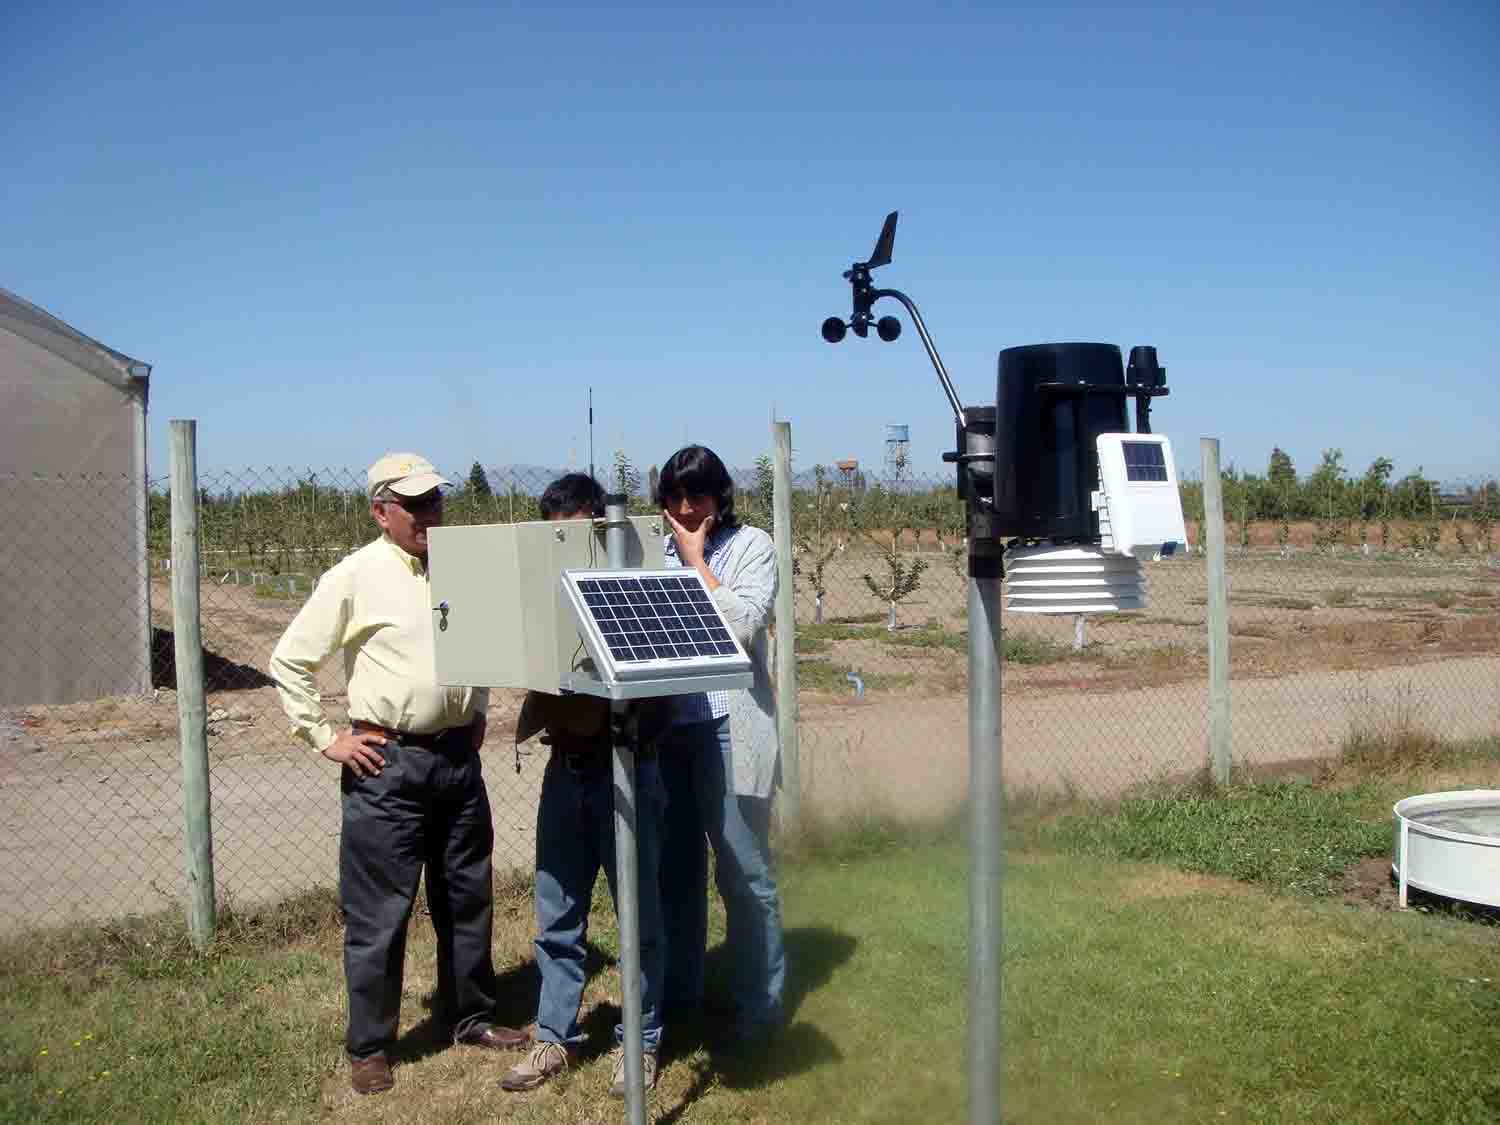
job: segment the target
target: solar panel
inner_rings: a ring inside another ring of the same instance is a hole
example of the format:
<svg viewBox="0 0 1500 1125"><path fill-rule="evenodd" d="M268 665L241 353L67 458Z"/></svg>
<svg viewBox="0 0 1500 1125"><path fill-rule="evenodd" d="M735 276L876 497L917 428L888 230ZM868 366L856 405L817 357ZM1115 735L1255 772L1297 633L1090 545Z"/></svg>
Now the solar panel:
<svg viewBox="0 0 1500 1125"><path fill-rule="evenodd" d="M1133 482L1165 482L1169 479L1162 446L1158 444L1124 440L1121 444L1126 470L1126 480Z"/></svg>
<svg viewBox="0 0 1500 1125"><path fill-rule="evenodd" d="M679 694L691 691L716 690L750 686L750 662L712 598L700 575L693 569L681 568L662 570L564 570L561 577L563 593L575 615L584 644L604 685L633 683L643 688L650 682L656 691L632 691L627 694Z"/></svg>

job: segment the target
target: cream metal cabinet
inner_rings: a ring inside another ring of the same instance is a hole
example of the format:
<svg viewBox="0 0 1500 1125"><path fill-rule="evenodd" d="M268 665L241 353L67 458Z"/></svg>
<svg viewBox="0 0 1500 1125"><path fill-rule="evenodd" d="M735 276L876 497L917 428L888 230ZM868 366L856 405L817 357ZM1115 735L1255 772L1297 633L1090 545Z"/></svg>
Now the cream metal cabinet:
<svg viewBox="0 0 1500 1125"><path fill-rule="evenodd" d="M561 572L566 569L589 569L606 567L605 533L602 521L574 520L431 528L428 534L436 681L444 685L518 688L557 693L563 681L587 655L571 612L559 597ZM627 567L657 569L664 566L662 517L630 516L626 551Z"/></svg>

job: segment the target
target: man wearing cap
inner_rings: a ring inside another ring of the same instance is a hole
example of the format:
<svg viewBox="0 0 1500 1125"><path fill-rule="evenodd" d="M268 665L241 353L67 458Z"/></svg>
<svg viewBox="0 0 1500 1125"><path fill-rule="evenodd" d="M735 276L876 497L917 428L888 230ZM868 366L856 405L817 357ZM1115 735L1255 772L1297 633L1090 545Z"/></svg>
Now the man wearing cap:
<svg viewBox="0 0 1500 1125"><path fill-rule="evenodd" d="M460 1042L501 1050L523 1047L528 1035L490 1022L497 990L491 957L493 825L478 752L485 736L487 689L444 687L435 683L430 594L427 572L427 530L442 523L444 480L427 460L413 453L392 453L379 458L367 473L371 512L383 534L327 571L273 650L269 668L296 735L341 768L340 895L345 925L344 962L349 1008L346 1042L353 1088L363 1094L391 1089L389 1051L396 1037L407 927L423 867L438 959L434 1018ZM315 678L320 667L341 652L347 681L349 729L336 731L323 710Z"/></svg>

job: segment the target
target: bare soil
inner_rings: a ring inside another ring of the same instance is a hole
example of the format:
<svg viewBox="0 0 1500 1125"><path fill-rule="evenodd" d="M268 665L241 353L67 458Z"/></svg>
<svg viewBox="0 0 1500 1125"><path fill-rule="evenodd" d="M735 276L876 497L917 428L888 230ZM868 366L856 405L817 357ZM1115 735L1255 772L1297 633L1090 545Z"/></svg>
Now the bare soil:
<svg viewBox="0 0 1500 1125"><path fill-rule="evenodd" d="M1351 866L1344 874L1342 898L1352 905L1381 910L1395 910L1398 906L1398 897L1389 857L1377 857L1363 860Z"/></svg>

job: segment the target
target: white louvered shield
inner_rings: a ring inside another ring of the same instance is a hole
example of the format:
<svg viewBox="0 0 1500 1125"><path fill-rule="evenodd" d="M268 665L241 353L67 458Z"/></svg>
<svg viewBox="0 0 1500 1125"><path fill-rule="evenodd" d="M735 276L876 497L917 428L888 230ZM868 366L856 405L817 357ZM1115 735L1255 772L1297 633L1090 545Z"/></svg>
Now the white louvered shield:
<svg viewBox="0 0 1500 1125"><path fill-rule="evenodd" d="M1095 545L1048 545L1012 548L1005 555L1007 584L1005 609L1015 613L1073 614L1144 609L1145 603L1145 576L1140 562L1133 556L1117 554Z"/></svg>

